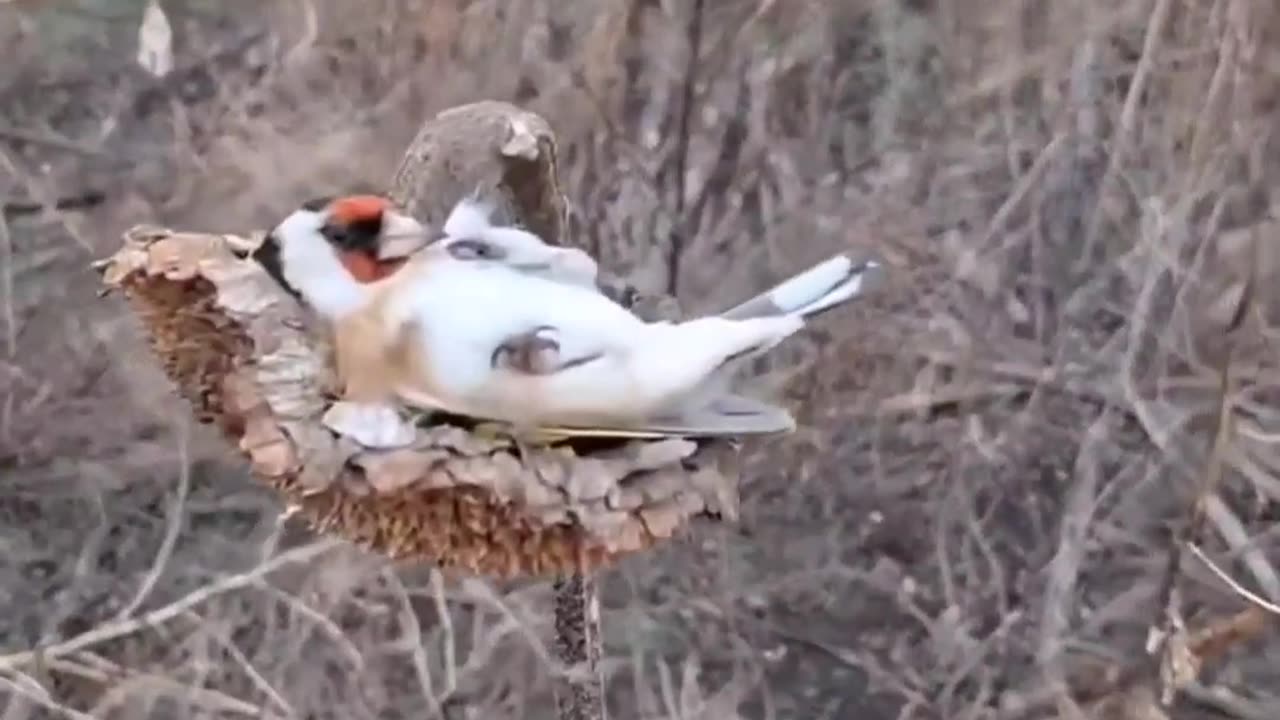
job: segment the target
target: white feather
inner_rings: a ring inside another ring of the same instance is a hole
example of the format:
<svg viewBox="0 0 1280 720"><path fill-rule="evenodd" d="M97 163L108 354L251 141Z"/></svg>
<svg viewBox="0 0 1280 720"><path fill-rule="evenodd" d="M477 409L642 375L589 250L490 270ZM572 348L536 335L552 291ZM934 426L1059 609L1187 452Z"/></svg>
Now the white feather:
<svg viewBox="0 0 1280 720"><path fill-rule="evenodd" d="M832 258L790 278L768 291L769 298L783 312L793 312L812 302L847 275L852 265L852 260L846 256L841 255Z"/></svg>
<svg viewBox="0 0 1280 720"><path fill-rule="evenodd" d="M464 198L455 205L446 219L443 229L444 233L451 237L478 237L493 227L490 219L494 210L492 205L473 198Z"/></svg>
<svg viewBox="0 0 1280 720"><path fill-rule="evenodd" d="M847 276L833 287L829 287L825 292L806 304L793 310L801 315L810 316L846 302L861 294L868 274L879 268L879 264L873 261L868 261L855 271L852 265L846 267L845 271Z"/></svg>
<svg viewBox="0 0 1280 720"><path fill-rule="evenodd" d="M297 210L280 223L273 233L280 244L282 270L285 280L300 293L308 304L323 317L336 319L360 309L367 300L367 291L351 275L320 231L325 219L322 213L305 210Z"/></svg>
<svg viewBox="0 0 1280 720"><path fill-rule="evenodd" d="M436 393L457 411L488 418L537 424L635 421L675 407L733 355L771 347L801 327L803 319L793 316L734 321L709 316L680 323L646 323L595 290L538 277L499 265L485 265L439 256L429 281L417 286L396 312L405 312L419 328L423 351L444 387ZM540 326L553 326L563 360L599 356L594 360L547 375L531 375L489 365L493 352L501 343Z"/></svg>

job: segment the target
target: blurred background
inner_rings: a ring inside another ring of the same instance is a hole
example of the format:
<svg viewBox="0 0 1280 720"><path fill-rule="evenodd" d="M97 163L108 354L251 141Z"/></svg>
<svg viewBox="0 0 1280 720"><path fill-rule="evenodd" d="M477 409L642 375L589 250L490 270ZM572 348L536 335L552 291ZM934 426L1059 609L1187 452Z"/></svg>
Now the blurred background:
<svg viewBox="0 0 1280 720"><path fill-rule="evenodd" d="M838 249L877 255L891 270L881 292L809 330L765 380L799 409L797 434L747 446L740 522L697 526L685 538L602 575L611 718L1280 718L1280 646L1272 615L1242 593L1280 602L1280 410L1275 328L1280 241L1280 6L1255 0L362 0L164 0L144 33L144 0L0 0L0 718L549 718L554 714L542 640L549 635L546 584L442 579L423 567L397 566L299 529L214 432L189 421L119 298L100 299L90 262L113 251L132 224L244 233L268 227L305 198L355 186L386 186L418 126L443 108L485 98L510 100L545 115L560 138L560 166L582 246L647 289L675 291L687 312L720 309ZM1155 707L1159 659L1145 654L1154 627L1182 640L1186 684L1166 709ZM1118 687L1115 716L1070 708ZM1200 548L1235 588L1188 548Z"/></svg>

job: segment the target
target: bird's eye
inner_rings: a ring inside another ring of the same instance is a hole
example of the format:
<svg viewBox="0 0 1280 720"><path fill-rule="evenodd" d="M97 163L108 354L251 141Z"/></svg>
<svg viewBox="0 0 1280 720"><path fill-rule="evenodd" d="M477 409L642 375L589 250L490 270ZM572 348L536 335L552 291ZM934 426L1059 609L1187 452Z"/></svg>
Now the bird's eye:
<svg viewBox="0 0 1280 720"><path fill-rule="evenodd" d="M346 226L339 224L326 222L321 228L321 234L325 236L333 245L340 247L349 247L352 243L352 234Z"/></svg>
<svg viewBox="0 0 1280 720"><path fill-rule="evenodd" d="M448 251L455 258L461 260L497 260L505 256L500 248L490 243L474 239L462 239L449 244Z"/></svg>

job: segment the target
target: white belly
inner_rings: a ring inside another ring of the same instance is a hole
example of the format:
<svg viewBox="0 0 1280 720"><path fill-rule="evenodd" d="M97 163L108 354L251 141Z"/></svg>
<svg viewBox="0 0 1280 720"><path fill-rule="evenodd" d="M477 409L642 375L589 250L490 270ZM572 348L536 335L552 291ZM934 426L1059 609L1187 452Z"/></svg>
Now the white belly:
<svg viewBox="0 0 1280 720"><path fill-rule="evenodd" d="M502 267L460 262L436 271L412 293L411 315L421 332L423 351L451 400L479 399L494 392L494 372L490 364L495 350L509 338L547 325L556 329L562 358L600 352L627 355L630 347L646 333L647 325L617 304L592 289L550 281Z"/></svg>

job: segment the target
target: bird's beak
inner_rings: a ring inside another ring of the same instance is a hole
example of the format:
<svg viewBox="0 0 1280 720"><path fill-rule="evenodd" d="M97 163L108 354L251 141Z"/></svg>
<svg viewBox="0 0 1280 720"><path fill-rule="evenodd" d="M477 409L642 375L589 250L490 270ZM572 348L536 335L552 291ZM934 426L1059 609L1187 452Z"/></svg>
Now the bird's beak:
<svg viewBox="0 0 1280 720"><path fill-rule="evenodd" d="M389 261L406 258L425 247L429 243L430 237L426 228L412 217L396 212L388 211L384 213L382 228L382 236L378 249L378 260Z"/></svg>

